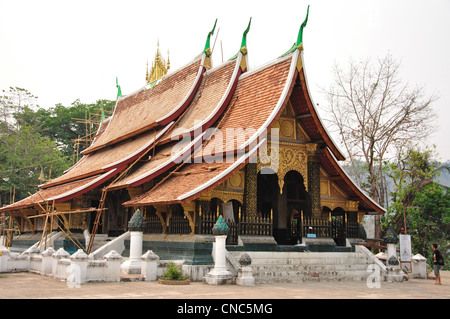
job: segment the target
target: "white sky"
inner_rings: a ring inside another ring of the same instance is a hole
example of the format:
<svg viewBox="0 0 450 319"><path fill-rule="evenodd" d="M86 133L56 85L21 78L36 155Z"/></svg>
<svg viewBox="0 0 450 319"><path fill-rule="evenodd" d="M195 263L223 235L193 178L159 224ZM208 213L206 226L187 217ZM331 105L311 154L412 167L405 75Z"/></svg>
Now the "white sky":
<svg viewBox="0 0 450 319"><path fill-rule="evenodd" d="M335 61L344 66L350 57L358 59L369 57L376 59L390 52L393 57L402 61L402 78L413 86L425 85L428 96L435 93L441 98L433 105L439 116L436 135L430 137L430 143L435 143L442 162L450 159L450 123L450 91L448 78L450 71L450 0L418 1L414 0L330 1L326 0L294 1L281 0L275 1L224 1L182 0L146 1L135 0L119 1L82 0L74 1L52 1L0 0L0 89L6 90L11 86L23 87L39 97L38 104L42 107L50 107L58 103L68 106L78 98L84 103L92 103L101 98L115 100L117 75L123 94L133 93L144 85L146 63L153 60L158 39L163 56L170 50L171 69L175 70L189 62L202 51L208 34L217 18L218 24L211 44L215 43L213 64L222 63L221 47L225 60L234 55L239 48L243 32L252 16L252 24L247 39L250 68L255 68L274 59L289 49L296 40L300 25L305 18L307 5L311 4L309 19L303 36L305 65L311 92L315 103L319 103L319 113L323 114L324 99L318 86L328 86L331 79L331 68Z"/></svg>

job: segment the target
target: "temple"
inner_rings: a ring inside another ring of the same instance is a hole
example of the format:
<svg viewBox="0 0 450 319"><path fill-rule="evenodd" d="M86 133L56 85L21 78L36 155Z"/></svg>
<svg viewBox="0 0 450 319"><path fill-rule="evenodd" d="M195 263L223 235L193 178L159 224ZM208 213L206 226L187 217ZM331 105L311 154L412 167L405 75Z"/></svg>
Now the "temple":
<svg viewBox="0 0 450 319"><path fill-rule="evenodd" d="M250 29L250 22L243 34L240 47L236 46L237 54L227 61L216 66L211 59L210 39L216 26L208 33L203 51L179 69L173 71L157 50L155 61L147 72L145 86L131 94L119 97L112 115L100 124L94 140L82 153L83 157L62 175L39 186L39 190L27 198L0 209L11 216L19 233L41 234L64 229L68 235L89 231L92 241L96 233L114 237L126 232L130 218L138 208L145 218L144 244L156 251L184 258L188 247L195 252L197 246L208 238L219 215L224 217L230 228L227 246L255 245L260 249L301 245L308 238L327 238L338 246L346 246L346 239L361 237L359 224L366 214L384 214L385 210L375 202L352 181L338 163L346 159L331 138L319 116L308 87L303 50L303 30L307 22L307 17L301 26L297 40L291 48L277 58L255 69L249 69L247 60L251 50L247 48L246 39ZM86 242L83 248L89 253L93 244Z"/></svg>

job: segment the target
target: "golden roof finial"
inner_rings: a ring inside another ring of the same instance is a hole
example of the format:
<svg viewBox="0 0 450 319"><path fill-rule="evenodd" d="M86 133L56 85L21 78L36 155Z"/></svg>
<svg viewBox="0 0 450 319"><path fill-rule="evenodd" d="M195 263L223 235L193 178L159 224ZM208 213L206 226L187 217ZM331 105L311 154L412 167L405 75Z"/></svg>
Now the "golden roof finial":
<svg viewBox="0 0 450 319"><path fill-rule="evenodd" d="M170 64L169 53L169 48L167 51L167 64L166 62L167 70L171 69L170 68Z"/></svg>
<svg viewBox="0 0 450 319"><path fill-rule="evenodd" d="M167 59L167 63L161 55L159 49L159 38L157 41L157 48L151 70L147 72L146 78L147 84L150 84L160 79L165 75L167 74L168 70L170 67L170 63L169 59ZM147 65L147 69L148 71L148 67ZM147 64L148 66L148 61Z"/></svg>

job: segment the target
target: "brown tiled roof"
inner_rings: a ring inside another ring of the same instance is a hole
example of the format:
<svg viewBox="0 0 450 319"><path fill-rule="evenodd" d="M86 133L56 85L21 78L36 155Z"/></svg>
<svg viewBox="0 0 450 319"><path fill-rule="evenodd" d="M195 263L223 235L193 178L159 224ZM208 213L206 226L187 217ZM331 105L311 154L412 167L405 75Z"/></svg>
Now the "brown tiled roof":
<svg viewBox="0 0 450 319"><path fill-rule="evenodd" d="M136 93L119 99L116 106L114 113L106 129L101 136L96 139L90 147L83 151L83 155L134 136L159 125L166 125L182 112L188 104L201 80L201 75L204 69L201 65L202 59L202 55L191 63L173 74L167 74L160 84L150 89L144 88Z"/></svg>
<svg viewBox="0 0 450 319"><path fill-rule="evenodd" d="M98 186L117 172L113 170L113 171L103 174L96 175L85 179L78 180L74 182L66 183L61 185L39 190L35 194L13 204L0 208L0 211L12 211L35 206L38 202L42 205L47 203L51 206L55 198L55 203L64 202L76 196L81 192L84 192Z"/></svg>
<svg viewBox="0 0 450 319"><path fill-rule="evenodd" d="M115 167L123 167L128 163L132 161L148 149L157 135L161 130L157 131L150 131L142 134L134 139L130 139L119 143L107 148L102 149L84 156L78 163L63 175L54 179L47 183L39 187L41 188L45 188L73 181L82 178L108 171Z"/></svg>
<svg viewBox="0 0 450 319"><path fill-rule="evenodd" d="M204 73L203 80L186 113L177 123L172 132L172 135L176 136L179 131L180 136L185 132L190 131L196 124L206 121L209 117L213 117L212 122L214 122L214 112L219 103L224 96L232 78L233 72L236 66L236 61L229 61L216 68L211 69ZM226 107L228 103L224 103L224 107Z"/></svg>
<svg viewBox="0 0 450 319"><path fill-rule="evenodd" d="M282 110L279 103L285 104L283 94L287 87L290 91L294 85L288 81L288 73L292 71L293 55L289 55L271 64L240 77L235 91L223 116L216 127L222 132L234 128L259 130L266 123L269 127L274 123L267 123L268 118L272 118L272 122L276 121L277 117ZM186 202L196 198L205 192L215 187L245 165L245 162L237 162L237 158L233 156L234 161L228 161L221 157L217 162L204 157L198 164L196 157L192 163L184 163L174 172L148 192L125 203L126 206L136 206L156 204L165 204ZM234 141L228 144L224 133L221 139L217 139L218 144L213 144L217 140L213 138L204 142L203 151L212 145L219 145L220 150L230 151L234 154L238 146L246 140ZM291 82L296 78L292 75ZM254 146L253 150L258 149Z"/></svg>
<svg viewBox="0 0 450 319"><path fill-rule="evenodd" d="M152 159L110 187L112 189L129 186L137 186L148 180L152 179L174 166L176 161L177 156L184 155L182 148L186 147L193 152L195 144L190 142L190 134L201 133L211 125L222 113L227 106L236 86L238 78L242 71L239 66L241 56L238 59L227 62L216 68L211 69L204 73L202 82L188 109L176 123L170 135L163 143L170 141L172 136L176 143L171 143L167 146L157 151L156 158ZM187 135L188 141L180 135Z"/></svg>
<svg viewBox="0 0 450 319"><path fill-rule="evenodd" d="M244 162L239 165L235 162L211 163L204 162L200 163L183 164L177 171L171 173L168 177L145 194L138 196L123 204L126 206L137 206L159 204L169 204L187 202L192 200L215 187L219 183L241 168L246 163ZM216 178L220 178L210 185L200 189L198 192L193 192L191 196L187 194ZM222 178L219 176L231 168L234 168Z"/></svg>
<svg viewBox="0 0 450 319"><path fill-rule="evenodd" d="M234 94L225 113L218 126L220 130L221 135L213 134L209 141L204 142L202 156L204 157L212 153L229 152L235 153L239 145L248 140L249 135L239 134L239 140L227 138L227 131L236 130L242 130L245 132L254 132L260 128L274 111L276 106L285 87L289 72L292 56L289 55L264 68L243 74L240 78Z"/></svg>
<svg viewBox="0 0 450 319"><path fill-rule="evenodd" d="M174 144L167 144L157 150L155 156L151 156L145 163L140 166L136 166L134 170L129 172L122 178L114 183L107 188L111 190L125 187L136 186L127 184L131 182L137 178L143 178L151 179L173 166L171 162L171 155ZM167 168L162 167L163 164L167 164ZM156 168L158 170L155 172Z"/></svg>

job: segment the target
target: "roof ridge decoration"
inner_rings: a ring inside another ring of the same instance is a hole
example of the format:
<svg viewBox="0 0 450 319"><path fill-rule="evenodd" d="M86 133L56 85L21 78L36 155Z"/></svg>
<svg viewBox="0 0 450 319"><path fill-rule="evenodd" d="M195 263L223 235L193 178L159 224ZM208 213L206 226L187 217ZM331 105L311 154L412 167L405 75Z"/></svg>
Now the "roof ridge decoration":
<svg viewBox="0 0 450 319"><path fill-rule="evenodd" d="M299 31L297 38L297 40L288 51L281 55L280 58L292 53L297 49L300 51L304 50L303 49L303 31L304 27L306 27L308 19L309 13L309 6L308 4L306 17L305 19L301 25Z"/></svg>
<svg viewBox="0 0 450 319"><path fill-rule="evenodd" d="M247 52L248 54L246 39L247 41L247 35L250 29L252 17L250 17L250 20L246 29L243 34L241 44L241 46L238 52L232 57L228 60L235 60L238 56L240 51L240 53L244 56L241 62L241 66L240 64L242 71L243 71L247 69Z"/></svg>
<svg viewBox="0 0 450 319"><path fill-rule="evenodd" d="M205 131L211 127L220 117L225 111L234 93L241 74L247 71L247 64L244 60L247 53L246 46L246 37L250 27L251 19L244 33L240 49L236 55L235 61L230 61L226 63L235 63L233 72L228 82L227 86L220 99L215 106L213 110L208 113L204 118L198 120L194 125L187 128L183 127L183 135L188 134L193 136L193 140L176 152L171 154L164 162L140 175L126 182L126 186L135 187L150 179L154 178L168 169L181 162L187 157L192 155L195 151L202 143L205 138ZM207 71L210 76L214 72L218 72L218 68ZM201 93L200 98L203 94Z"/></svg>
<svg viewBox="0 0 450 319"><path fill-rule="evenodd" d="M117 94L116 101L119 97L123 97L122 96L121 88L118 82L118 78L116 76L116 84L117 90Z"/></svg>
<svg viewBox="0 0 450 319"><path fill-rule="evenodd" d="M159 47L159 38L157 44L157 48L154 59L150 69L148 63L147 59L146 81L146 85L150 86L150 89L159 84L168 72L170 68L169 51L167 57L167 62L162 56Z"/></svg>
<svg viewBox="0 0 450 319"><path fill-rule="evenodd" d="M212 51L210 47L210 38L214 33L214 31L216 27L217 22L217 18L216 18L213 29L208 33L207 38L203 52L206 56L205 60L203 65L204 65L205 68L210 69L211 67L211 60L210 56L212 55Z"/></svg>

